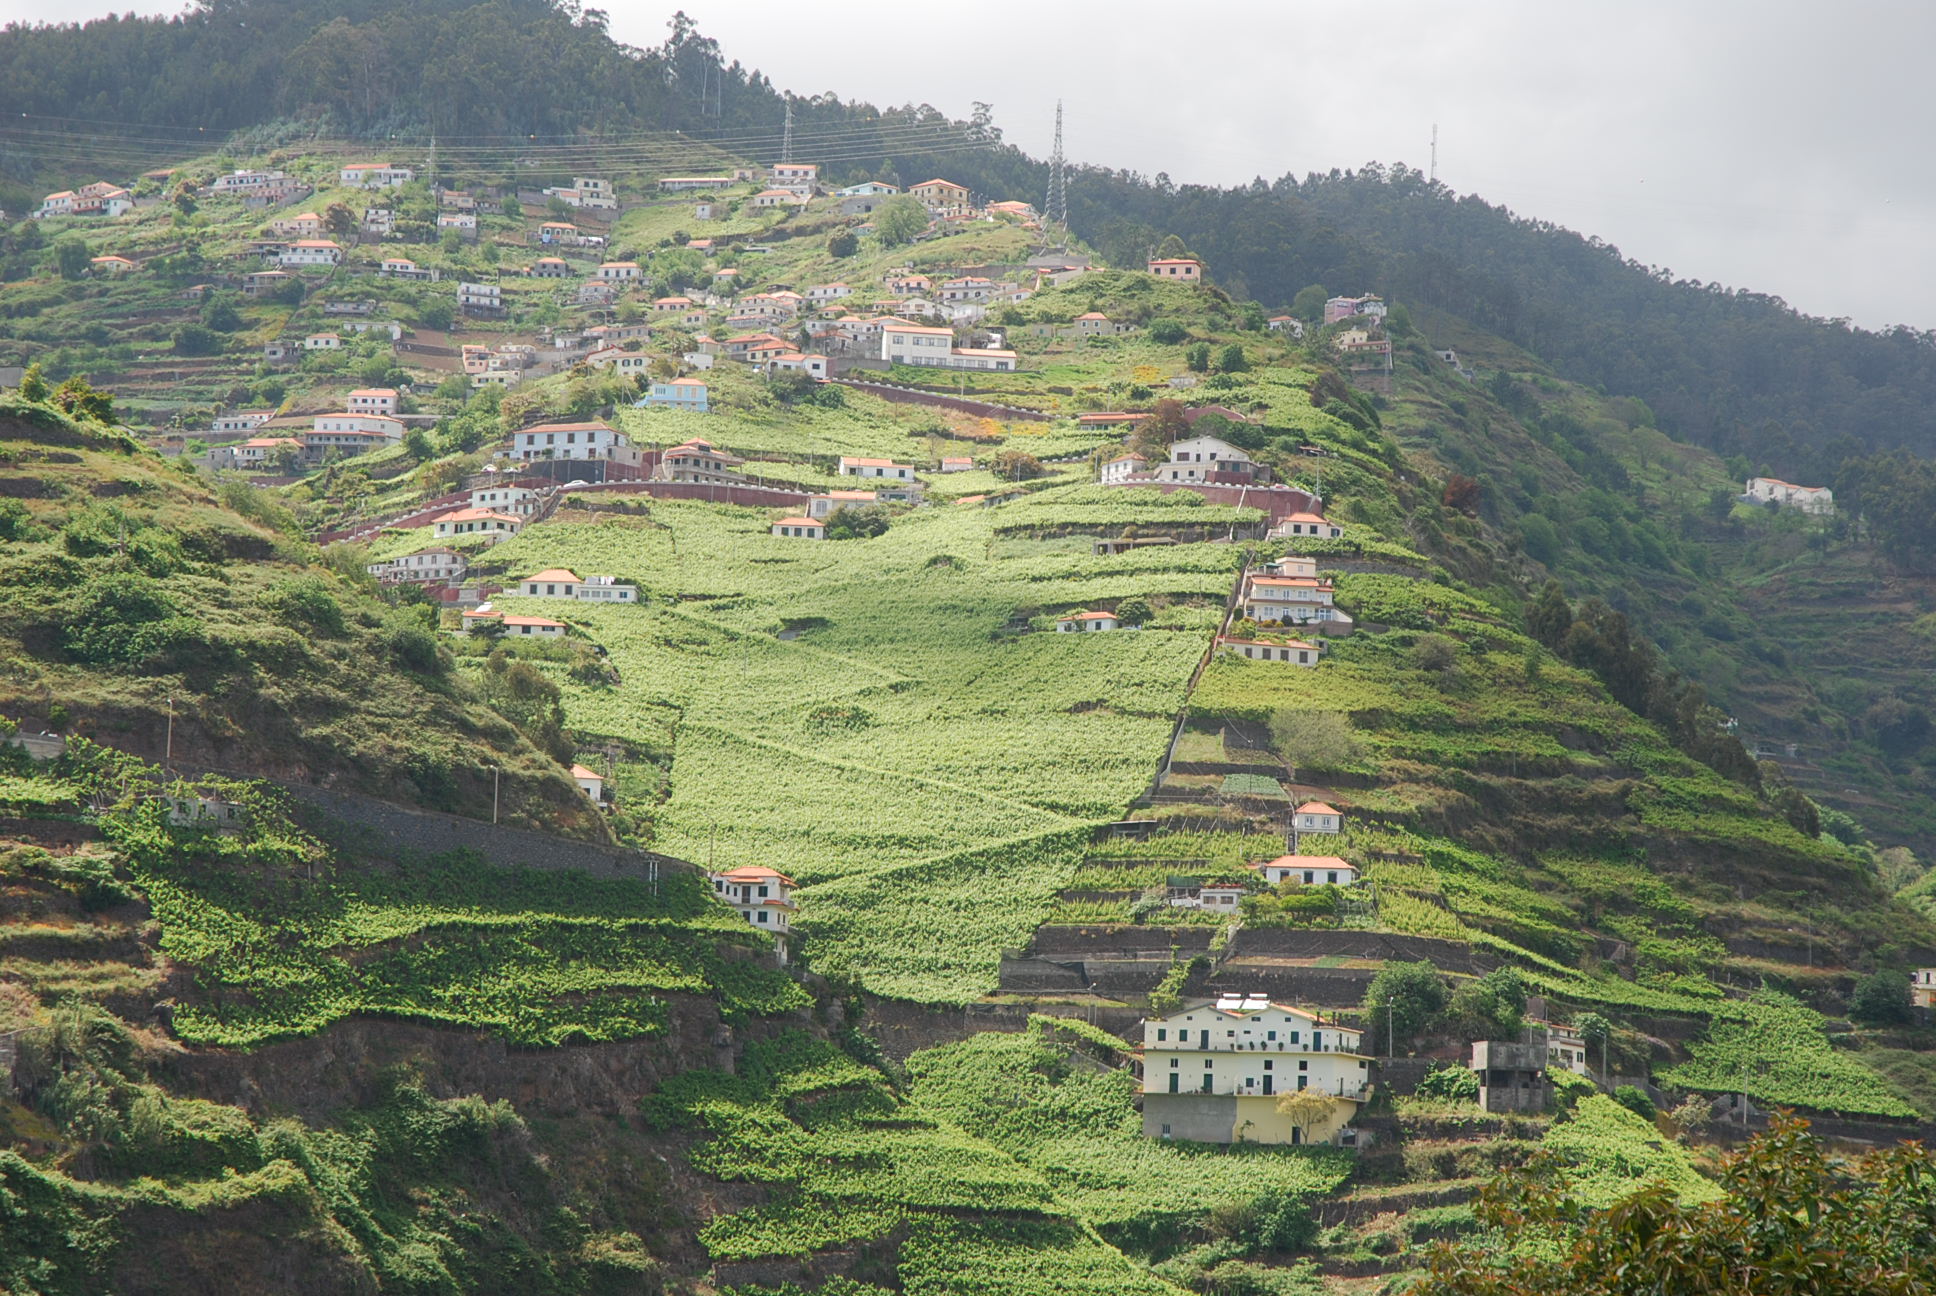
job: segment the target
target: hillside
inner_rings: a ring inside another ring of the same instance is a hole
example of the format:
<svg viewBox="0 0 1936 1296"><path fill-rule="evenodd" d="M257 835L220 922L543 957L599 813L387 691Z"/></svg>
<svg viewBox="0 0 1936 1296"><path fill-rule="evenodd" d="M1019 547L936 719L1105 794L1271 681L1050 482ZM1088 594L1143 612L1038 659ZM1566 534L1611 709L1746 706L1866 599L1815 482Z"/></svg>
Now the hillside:
<svg viewBox="0 0 1936 1296"><path fill-rule="evenodd" d="M1909 974L1936 963L1929 658L1936 597L1874 512L1811 515L1740 503L1745 447L1686 426L1707 408L1595 377L1599 275L1580 270L1577 319L1486 293L1539 278L1521 239L1571 246L1383 172L1215 195L1097 176L1056 238L1032 210L1040 168L974 124L823 100L800 109L802 138L863 119L801 196L771 189L761 125L780 93L736 64L706 113L690 88L722 59L681 17L663 50L618 51L594 11L526 2L241 5L0 37L0 107L28 112L60 83L91 113L149 113L153 131L29 168L38 184L131 183L125 214L27 219L0 233L2 361L31 365L0 405L0 1174L0 1291L272 1291L1364 1296L1404 1290L1441 1239L1504 1255L1474 1200L1497 1174L1532 1165L1592 1211L1653 1180L1690 1208L1728 1196L1722 1149L1789 1106L1834 1138L1881 1145L1936 1129L1936 1038ZM1207 1008L1263 1080L1256 1120L1167 1123L1213 1089ZM934 170L975 190L932 202L831 192L884 168ZM363 401L389 429L323 452L318 423ZM956 368L885 359L904 311ZM1420 251L1451 205L1466 259L1436 280ZM283 197L254 205L212 187L246 168L280 170ZM518 437L596 434L609 451L512 458ZM1304 625L1269 615L1264 570L1323 611ZM260 277L290 240L314 233L341 254ZM1309 284L1389 297L1325 324ZM1145 250L1162 253L1205 257L1205 284L1146 274ZM532 42L577 71L521 98ZM344 49L365 51L371 95L333 99ZM1539 1103L1479 1096L1487 1071L1521 1071ZM343 169L383 157L410 175L364 190ZM729 902L727 870L753 867L779 891ZM414 580L382 565L427 552L456 575ZM449 530L480 499L506 509L494 531ZM1797 408L1798 441L1838 431L1840 414ZM419 157L450 104L476 125ZM613 207L567 204L580 177L608 181ZM108 50L167 72L106 78ZM236 133L183 142L202 115ZM1770 337L1820 329L1776 312ZM1911 356L1887 400L1918 390Z"/></svg>

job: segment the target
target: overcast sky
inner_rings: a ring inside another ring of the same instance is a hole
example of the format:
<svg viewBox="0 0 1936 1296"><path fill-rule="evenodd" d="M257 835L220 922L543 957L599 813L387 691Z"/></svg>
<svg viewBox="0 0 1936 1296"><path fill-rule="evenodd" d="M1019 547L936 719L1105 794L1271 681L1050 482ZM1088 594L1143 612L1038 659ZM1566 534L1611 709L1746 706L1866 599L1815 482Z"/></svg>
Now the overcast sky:
<svg viewBox="0 0 1936 1296"><path fill-rule="evenodd" d="M1219 185L1378 161L1428 168L1432 127L1438 125L1438 177L1451 186L1617 244L1627 255L1689 277L1772 293L1813 314L1850 317L1862 325L1936 327L1936 175L1925 162L1932 123L1927 64L1936 43L1936 6L1916 0L1697 0L1607 0L1603 2L1392 0L1373 5L1324 0L1220 0L1192 5L1146 0L979 0L971 6L904 7L870 27L872 10L740 0L683 0L683 5L608 4L613 36L632 45L660 44L671 10L682 6L735 59L799 94L827 91L888 106L921 101L961 118L975 99L990 102L1007 139L1042 157L1050 150L1055 99L1065 100L1065 143L1070 159ZM130 7L86 0L0 0L6 19L67 20ZM134 4L137 11L172 12L180 5Z"/></svg>

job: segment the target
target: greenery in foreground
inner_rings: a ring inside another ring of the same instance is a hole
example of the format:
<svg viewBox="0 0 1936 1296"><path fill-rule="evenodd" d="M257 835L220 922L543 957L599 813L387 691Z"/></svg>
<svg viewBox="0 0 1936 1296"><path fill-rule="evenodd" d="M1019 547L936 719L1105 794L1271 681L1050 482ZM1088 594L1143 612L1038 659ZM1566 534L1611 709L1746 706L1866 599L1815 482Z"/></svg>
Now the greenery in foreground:
<svg viewBox="0 0 1936 1296"><path fill-rule="evenodd" d="M1442 1248L1415 1292L1420 1296L1656 1296L1662 1293L1711 1293L1715 1296L1910 1296L1936 1285L1936 1155L1913 1142L1852 1157L1836 1154L1801 1121L1784 1116L1723 1164L1718 1194L1688 1195L1671 1182L1653 1184L1613 1204L1596 1206L1578 1199L1564 1150L1485 1191L1475 1212L1488 1230L1475 1244Z"/></svg>

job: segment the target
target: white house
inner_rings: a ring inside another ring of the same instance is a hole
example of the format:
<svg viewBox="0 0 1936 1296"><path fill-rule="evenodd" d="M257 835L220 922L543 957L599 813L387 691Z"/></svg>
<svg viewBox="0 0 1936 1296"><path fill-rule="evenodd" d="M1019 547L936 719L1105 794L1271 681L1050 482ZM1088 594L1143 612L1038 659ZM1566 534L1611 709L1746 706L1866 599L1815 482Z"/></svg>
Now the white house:
<svg viewBox="0 0 1936 1296"><path fill-rule="evenodd" d="M333 240L321 239L298 239L285 245L277 257L279 263L284 266L334 266L340 263L344 254L343 248Z"/></svg>
<svg viewBox="0 0 1936 1296"><path fill-rule="evenodd" d="M1779 479L1759 477L1748 479L1742 498L1755 503L1773 503L1786 507L1793 507L1810 514L1825 514L1835 510L1831 488L1795 485Z"/></svg>
<svg viewBox="0 0 1936 1296"><path fill-rule="evenodd" d="M808 196L803 192L792 189L775 187L754 195L750 203L756 209L766 209L803 204L808 201Z"/></svg>
<svg viewBox="0 0 1936 1296"><path fill-rule="evenodd" d="M317 350L340 349L343 341L339 334L332 332L323 332L308 335L304 338L302 346L304 350Z"/></svg>
<svg viewBox="0 0 1936 1296"><path fill-rule="evenodd" d="M1299 1008L1271 1002L1266 996L1228 996L1190 1001L1170 1013L1143 1022L1142 1081L1145 1135L1209 1143L1255 1142L1268 1144L1349 1142L1344 1132L1371 1091L1370 1058L1359 1051L1361 1034ZM1278 1097L1307 1089L1333 1099L1332 1108L1319 1119L1299 1126L1277 1110Z"/></svg>
<svg viewBox="0 0 1936 1296"><path fill-rule="evenodd" d="M237 411L229 414L218 416L212 421L210 431L217 433L252 431L273 416L273 410L261 410L257 411Z"/></svg>
<svg viewBox="0 0 1936 1296"><path fill-rule="evenodd" d="M522 516L528 515L537 509L542 498L539 489L512 481L503 481L473 488L469 493L469 507Z"/></svg>
<svg viewBox="0 0 1936 1296"><path fill-rule="evenodd" d="M1936 1006L1936 968L1922 968L1912 971L1910 980L1912 1006L1928 1008Z"/></svg>
<svg viewBox="0 0 1936 1296"><path fill-rule="evenodd" d="M474 535L488 538L493 543L514 535L522 528L523 520L513 515L484 509L464 508L441 515L434 520L434 535L440 539Z"/></svg>
<svg viewBox="0 0 1936 1296"><path fill-rule="evenodd" d="M887 459L841 456L838 466L838 475L850 475L868 478L890 478L900 480L912 480L916 474L912 466L899 464Z"/></svg>
<svg viewBox="0 0 1936 1296"><path fill-rule="evenodd" d="M411 182L415 174L411 168L395 166L383 163L359 163L343 166L339 173L339 182L345 186L368 189L383 188L398 188Z"/></svg>
<svg viewBox="0 0 1936 1296"><path fill-rule="evenodd" d="M730 176L682 176L678 177L663 177L656 181L661 192L675 192L705 189L714 189L725 188L734 182Z"/></svg>
<svg viewBox="0 0 1936 1296"><path fill-rule="evenodd" d="M1340 833L1342 829L1342 813L1325 803L1313 801L1297 806L1293 816L1293 828L1296 833Z"/></svg>
<svg viewBox="0 0 1936 1296"><path fill-rule="evenodd" d="M837 190L834 196L843 198L858 197L882 197L895 195L901 192L896 185L873 181L868 181Z"/></svg>
<svg viewBox="0 0 1936 1296"><path fill-rule="evenodd" d="M1361 879L1358 868L1337 856L1286 854L1271 860L1250 864L1249 868L1258 872L1266 884L1275 887L1288 881L1308 885L1354 885Z"/></svg>
<svg viewBox="0 0 1936 1296"><path fill-rule="evenodd" d="M504 309L500 285L469 282L460 282L457 295L458 308L468 312L499 313Z"/></svg>
<svg viewBox="0 0 1936 1296"><path fill-rule="evenodd" d="M1248 890L1242 883L1222 882L1200 883L1194 879L1173 879L1167 891L1167 902L1170 907L1197 909L1234 915L1239 912L1241 900Z"/></svg>
<svg viewBox="0 0 1936 1296"><path fill-rule="evenodd" d="M726 871L708 873L716 897L733 908L754 928L772 933L778 938L780 958L786 958L785 936L789 933L791 916L799 908L792 898L792 892L797 884L789 877L765 866L745 865Z"/></svg>
<svg viewBox="0 0 1936 1296"><path fill-rule="evenodd" d="M467 571L468 563L464 556L449 548L433 547L383 562L368 565L366 570L381 582L437 582L461 580Z"/></svg>
<svg viewBox="0 0 1936 1296"><path fill-rule="evenodd" d="M430 280L435 278L437 272L433 269L421 268L412 259L400 257L387 257L382 260L379 271L381 275L394 278Z"/></svg>
<svg viewBox="0 0 1936 1296"><path fill-rule="evenodd" d="M563 637L567 628L563 622L541 617L509 615L493 610L487 606L462 612L462 622L467 633L476 633L485 623L502 622L506 636Z"/></svg>
<svg viewBox="0 0 1936 1296"><path fill-rule="evenodd" d="M393 415L398 411L399 395L396 389L386 388L366 388L352 390L345 399L348 412L355 414Z"/></svg>
<svg viewBox="0 0 1936 1296"><path fill-rule="evenodd" d="M1335 621L1342 627L1350 624L1350 619L1333 605L1334 587L1330 581L1313 578L1252 575L1246 579L1242 596L1243 615L1255 621L1303 625Z"/></svg>
<svg viewBox="0 0 1936 1296"><path fill-rule="evenodd" d="M538 425L513 434L511 458L524 461L547 459L629 459L633 453L629 438L602 422L583 422Z"/></svg>
<svg viewBox="0 0 1936 1296"><path fill-rule="evenodd" d="M581 764L574 763L570 768L570 775L581 791L592 801L597 804L603 804L605 780L603 776Z"/></svg>
<svg viewBox="0 0 1936 1296"><path fill-rule="evenodd" d="M1173 482L1198 482L1234 478L1247 482L1257 476L1257 466L1244 451L1216 437L1200 436L1176 441L1171 447L1169 461L1156 467L1155 475L1158 480Z"/></svg>
<svg viewBox="0 0 1936 1296"><path fill-rule="evenodd" d="M975 464L973 457L963 456L943 456L939 462L939 472L944 474L974 470Z"/></svg>
<svg viewBox="0 0 1936 1296"><path fill-rule="evenodd" d="M948 328L922 326L900 322L888 322L882 324L880 358L893 363L934 367L1012 372L1017 368L1017 354L1011 350L999 348L961 348L954 346L954 332Z"/></svg>
<svg viewBox="0 0 1936 1296"><path fill-rule="evenodd" d="M818 164L778 163L769 169L768 180L772 185L810 192L817 182L818 174Z"/></svg>
<svg viewBox="0 0 1936 1296"><path fill-rule="evenodd" d="M1304 537L1335 539L1343 536L1342 527L1332 523L1320 515L1308 512L1296 512L1288 515L1270 529L1269 537L1273 539Z"/></svg>
<svg viewBox="0 0 1936 1296"><path fill-rule="evenodd" d="M875 491L837 490L809 497L807 513L812 519L825 519L841 508L856 507L866 507L879 501L879 496Z"/></svg>
<svg viewBox="0 0 1936 1296"><path fill-rule="evenodd" d="M1057 618L1057 633L1076 633L1117 630L1121 628L1121 621L1114 613L1095 611L1086 611Z"/></svg>
<svg viewBox="0 0 1936 1296"><path fill-rule="evenodd" d="M783 517L770 526L770 534L776 537L795 538L806 538L820 540L826 539L826 528L824 520L802 516Z"/></svg>
<svg viewBox="0 0 1936 1296"><path fill-rule="evenodd" d="M1105 461L1100 467L1100 481L1106 484L1118 483L1143 473L1147 467L1148 461L1144 456L1134 453L1127 453Z"/></svg>
<svg viewBox="0 0 1936 1296"><path fill-rule="evenodd" d="M595 274L600 281L614 283L641 280L644 276L643 268L635 261L615 261L603 263L597 267Z"/></svg>
<svg viewBox="0 0 1936 1296"><path fill-rule="evenodd" d="M1233 636L1220 636L1217 642L1219 654L1240 656L1252 661L1270 661L1288 663L1300 666L1315 666L1322 651L1320 647L1300 640L1288 640L1280 642L1246 639Z"/></svg>
<svg viewBox="0 0 1936 1296"><path fill-rule="evenodd" d="M1268 574L1277 577L1317 579L1317 559L1311 555L1287 554L1273 560L1266 564Z"/></svg>
<svg viewBox="0 0 1936 1296"><path fill-rule="evenodd" d="M393 441L402 439L405 429L399 420L378 415L339 412L315 415L312 424L312 433L359 433L372 436L379 436Z"/></svg>
<svg viewBox="0 0 1936 1296"><path fill-rule="evenodd" d="M571 206L578 208L616 210L618 204L611 182L601 178L575 177L570 187L545 188L542 192L545 197L558 197Z"/></svg>

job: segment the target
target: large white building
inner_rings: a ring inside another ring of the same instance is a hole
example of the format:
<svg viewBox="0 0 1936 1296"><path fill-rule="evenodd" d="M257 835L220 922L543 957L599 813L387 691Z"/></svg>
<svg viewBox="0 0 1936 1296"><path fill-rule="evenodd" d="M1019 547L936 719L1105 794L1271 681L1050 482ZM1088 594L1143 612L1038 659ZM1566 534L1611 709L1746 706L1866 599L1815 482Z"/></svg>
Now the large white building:
<svg viewBox="0 0 1936 1296"><path fill-rule="evenodd" d="M1154 475L1157 480L1172 482L1234 481L1247 483L1258 478L1258 467L1244 451L1216 437L1199 436L1177 441L1170 447L1170 460L1155 467Z"/></svg>
<svg viewBox="0 0 1936 1296"><path fill-rule="evenodd" d="M1833 494L1831 488L1802 486L1773 478L1758 477L1747 480L1742 498L1755 503L1772 503L1814 514L1830 513L1834 510Z"/></svg>
<svg viewBox="0 0 1936 1296"><path fill-rule="evenodd" d="M1149 1136L1212 1143L1310 1143L1350 1141L1343 1134L1371 1090L1371 1059L1360 1051L1360 1033L1295 1007L1274 1003L1264 996L1231 996L1190 1001L1172 1013L1144 1020L1142 1048L1144 1133ZM1301 1125L1277 1110L1280 1097L1309 1090L1333 1100L1331 1110Z"/></svg>
<svg viewBox="0 0 1936 1296"><path fill-rule="evenodd" d="M596 575L582 579L568 569L545 569L519 581L519 592L528 597L572 598L581 601L616 603L635 603L638 599L637 586L618 582L614 577Z"/></svg>
<svg viewBox="0 0 1936 1296"><path fill-rule="evenodd" d="M997 348L956 348L952 329L897 323L883 323L880 357L892 363L957 369L1011 372L1017 369L1017 356L1015 351Z"/></svg>
<svg viewBox="0 0 1936 1296"><path fill-rule="evenodd" d="M799 908L791 897L792 890L797 884L789 877L765 866L745 865L726 871L709 874L716 897L734 908L752 927L774 934L780 959L784 962L787 956L786 938L790 931L790 917Z"/></svg>
<svg viewBox="0 0 1936 1296"><path fill-rule="evenodd" d="M596 422L539 425L513 434L511 457L523 461L547 459L625 459L632 446L628 438L608 425Z"/></svg>
<svg viewBox="0 0 1936 1296"><path fill-rule="evenodd" d="M359 163L346 165L339 170L339 181L342 185L369 189L402 187L414 178L414 171L408 167L393 166L383 163Z"/></svg>

